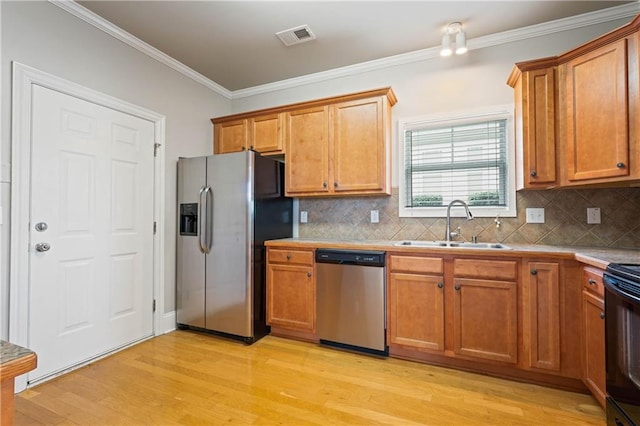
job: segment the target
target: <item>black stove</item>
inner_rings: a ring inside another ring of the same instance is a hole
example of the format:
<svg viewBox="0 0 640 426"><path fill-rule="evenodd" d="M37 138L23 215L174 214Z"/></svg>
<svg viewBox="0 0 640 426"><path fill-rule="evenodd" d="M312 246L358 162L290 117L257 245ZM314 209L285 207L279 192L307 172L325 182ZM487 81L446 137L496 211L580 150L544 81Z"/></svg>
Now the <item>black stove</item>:
<svg viewBox="0 0 640 426"><path fill-rule="evenodd" d="M603 276L605 291L606 384L607 400L607 424L613 426L640 426L640 264L614 264L608 266Z"/></svg>

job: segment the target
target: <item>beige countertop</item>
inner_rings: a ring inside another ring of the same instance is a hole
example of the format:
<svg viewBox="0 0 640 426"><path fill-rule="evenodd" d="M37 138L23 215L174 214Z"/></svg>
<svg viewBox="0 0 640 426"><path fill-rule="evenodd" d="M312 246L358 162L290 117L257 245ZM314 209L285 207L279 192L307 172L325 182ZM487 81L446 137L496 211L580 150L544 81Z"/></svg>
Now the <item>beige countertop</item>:
<svg viewBox="0 0 640 426"><path fill-rule="evenodd" d="M272 247L327 248L374 250L381 250L390 252L423 254L428 253L443 255L451 255L458 254L469 256L511 257L516 256L521 257L540 256L569 259L574 259L588 265L604 269L610 263L640 263L640 251L629 249L617 249L596 247L592 248L586 247L564 247L537 245L505 244L510 249L485 249L454 247L424 247L396 246L397 241L349 240L309 239L299 238L287 238L283 239L266 241L265 245Z"/></svg>

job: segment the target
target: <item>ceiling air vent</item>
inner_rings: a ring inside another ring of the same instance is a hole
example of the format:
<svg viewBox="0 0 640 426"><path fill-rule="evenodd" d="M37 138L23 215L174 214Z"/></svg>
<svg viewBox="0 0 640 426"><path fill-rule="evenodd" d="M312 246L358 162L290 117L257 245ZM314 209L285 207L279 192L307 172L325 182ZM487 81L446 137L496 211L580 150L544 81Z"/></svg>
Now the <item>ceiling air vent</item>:
<svg viewBox="0 0 640 426"><path fill-rule="evenodd" d="M311 32L310 28L306 25L300 26L278 32L277 31L276 35L282 42L286 47L293 45L302 43L316 39L315 35Z"/></svg>

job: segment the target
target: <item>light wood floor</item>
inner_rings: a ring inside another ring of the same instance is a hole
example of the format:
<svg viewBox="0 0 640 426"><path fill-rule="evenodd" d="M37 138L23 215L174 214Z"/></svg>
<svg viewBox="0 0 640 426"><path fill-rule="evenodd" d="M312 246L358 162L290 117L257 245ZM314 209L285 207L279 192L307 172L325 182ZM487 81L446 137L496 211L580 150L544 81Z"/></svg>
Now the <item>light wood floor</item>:
<svg viewBox="0 0 640 426"><path fill-rule="evenodd" d="M605 425L604 413L591 396L551 389L395 359L384 359L348 353L311 344L268 336L250 346L216 337L187 331L176 331L150 340L16 395L15 425L58 424L103 425L235 424L330 425L348 424L359 425Z"/></svg>

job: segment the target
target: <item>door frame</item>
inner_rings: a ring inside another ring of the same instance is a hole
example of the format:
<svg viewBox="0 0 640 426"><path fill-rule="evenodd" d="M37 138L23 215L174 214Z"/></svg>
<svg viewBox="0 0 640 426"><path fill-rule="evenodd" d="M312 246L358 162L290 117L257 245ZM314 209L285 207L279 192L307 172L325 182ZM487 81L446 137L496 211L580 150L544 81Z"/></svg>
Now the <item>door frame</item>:
<svg viewBox="0 0 640 426"><path fill-rule="evenodd" d="M150 121L154 123L155 144L161 144L154 159L154 220L156 224L156 232L153 237L153 297L158 307L153 314L153 336L163 332L164 306L164 255L165 155L165 117L157 113L20 63L13 61L12 66L13 75L12 90L12 127L11 146L12 152L11 177L10 274L9 288L10 292L9 339L12 343L28 348L29 344L29 231L31 156L32 94L33 86L40 86L96 104ZM14 391L19 392L27 388L27 374L16 378Z"/></svg>

